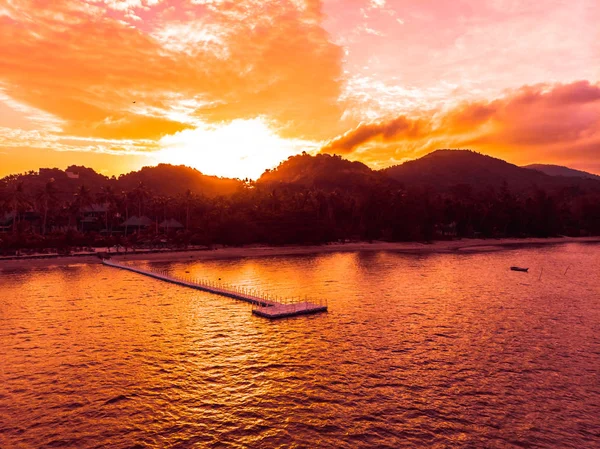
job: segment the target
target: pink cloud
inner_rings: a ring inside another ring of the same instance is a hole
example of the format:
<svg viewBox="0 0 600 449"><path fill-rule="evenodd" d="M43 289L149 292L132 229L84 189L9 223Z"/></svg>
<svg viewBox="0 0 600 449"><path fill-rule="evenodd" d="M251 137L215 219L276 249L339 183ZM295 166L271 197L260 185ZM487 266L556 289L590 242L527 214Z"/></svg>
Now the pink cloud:
<svg viewBox="0 0 600 449"><path fill-rule="evenodd" d="M453 3L433 0L21 0L3 2L0 11L0 83L2 110L18 108L18 113L0 122L0 127L35 131L48 142L69 138L111 141L135 140L151 151L159 138L192 127L258 118L281 136L309 141L316 146L327 140L326 150L346 153L375 165L388 164L438 147L468 146L517 160L538 162L539 158L590 161L598 140L598 80L600 76L600 5L597 0L551 0L537 3L520 0L461 0ZM10 132L12 142L0 141L0 146L24 147L28 133Z"/></svg>
<svg viewBox="0 0 600 449"><path fill-rule="evenodd" d="M436 113L420 119L411 119L403 116L387 121L363 124L333 139L323 147L322 152L341 153L360 153L360 159L373 161L398 160L414 157L440 147L468 147L496 154L519 163L546 161L574 160L580 166L588 164L592 167L600 154L600 84L591 84L585 80L568 84L526 86L511 92L504 97L496 100L464 103L444 113Z"/></svg>

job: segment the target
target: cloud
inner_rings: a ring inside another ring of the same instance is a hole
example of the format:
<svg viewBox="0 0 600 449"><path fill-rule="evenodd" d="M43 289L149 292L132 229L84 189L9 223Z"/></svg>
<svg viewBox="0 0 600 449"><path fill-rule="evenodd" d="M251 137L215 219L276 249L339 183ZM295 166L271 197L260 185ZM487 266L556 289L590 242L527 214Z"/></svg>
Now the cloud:
<svg viewBox="0 0 600 449"><path fill-rule="evenodd" d="M600 154L600 84L592 84L587 81L579 81L567 84L526 86L508 93L503 97L495 100L463 103L447 111L440 111L418 118L412 118L402 115L390 120L362 124L331 140L322 148L322 152L347 154L360 153L361 159L379 163L386 160L398 160L418 156L439 147L468 147L493 153L517 162L554 161L572 160L579 164L594 164Z"/></svg>
<svg viewBox="0 0 600 449"><path fill-rule="evenodd" d="M108 139L144 139L157 140L166 135L175 133L183 130L192 128L192 126L187 124L178 122L163 118L157 117L130 114L118 117L108 116L104 120L92 124L75 122L65 127L64 132L68 135L79 135L90 136Z"/></svg>
<svg viewBox="0 0 600 449"><path fill-rule="evenodd" d="M11 101L44 112L55 121L61 122L64 135L120 139L155 139L189 128L190 123L218 123L264 116L282 135L321 139L332 135L342 114L338 101L341 92L342 50L331 42L321 23L320 1L310 0L299 1L215 0L192 3L187 0L158 1L154 0L54 0L21 0L18 8L10 1L0 16L0 86ZM183 120L175 113L182 97L200 105Z"/></svg>
<svg viewBox="0 0 600 449"><path fill-rule="evenodd" d="M569 83L578 79L599 80L600 36L597 24L600 17L600 3L595 0L528 2L520 0L462 0L458 2L396 0L387 2L384 8L372 9L370 0L327 0L324 11L328 14L327 26L334 39L347 49L344 67L352 78L371 78L379 84L425 91L435 88L450 101L480 98L490 99L499 97L505 89L543 82ZM385 35L384 39L354 31L364 25ZM438 106L425 98L418 108ZM393 103L388 103L390 113L402 114ZM382 10L390 10L390 14L384 14ZM462 90L455 93L456 86Z"/></svg>
<svg viewBox="0 0 600 449"><path fill-rule="evenodd" d="M226 44L228 59L216 75L214 105L199 109L196 114L204 120L216 122L234 117L248 120L262 115L278 123L283 136L319 139L331 136L331 129L337 129L342 112L338 100L342 90L342 51L340 47L330 42L328 34L321 26L320 2L314 1L296 2L260 1L261 18L247 19L248 4L244 2L231 2L228 6L212 12L229 34L220 36Z"/></svg>
<svg viewBox="0 0 600 449"><path fill-rule="evenodd" d="M385 141L401 139L409 139L417 137L422 133L419 121L409 119L404 116L400 116L390 121L377 123L361 124L357 127L330 141L322 150L322 152L347 154L352 152L364 143L379 139Z"/></svg>
<svg viewBox="0 0 600 449"><path fill-rule="evenodd" d="M386 3L386 0L370 0L370 7L373 8L381 8L385 7Z"/></svg>
<svg viewBox="0 0 600 449"><path fill-rule="evenodd" d="M598 85L572 79L598 79L600 6L596 0L567 1L557 0L543 4L509 0L466 0L457 3L397 0L0 0L0 128L0 147L25 148L28 142L47 147L108 151L139 151L156 149L164 137L214 127L228 128L235 120L260 120L280 137L321 145L328 140L327 151L343 152L375 165L410 157L439 146L468 145L518 159L562 156L589 159L595 148ZM560 84L531 85L549 78ZM525 83L531 86L504 93Z"/></svg>

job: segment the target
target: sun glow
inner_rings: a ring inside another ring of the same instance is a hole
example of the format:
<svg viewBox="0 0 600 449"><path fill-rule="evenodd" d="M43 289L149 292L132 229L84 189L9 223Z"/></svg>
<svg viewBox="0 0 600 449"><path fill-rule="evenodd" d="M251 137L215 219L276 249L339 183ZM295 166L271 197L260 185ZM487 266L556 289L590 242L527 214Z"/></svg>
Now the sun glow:
<svg viewBox="0 0 600 449"><path fill-rule="evenodd" d="M225 125L218 127L205 127L181 131L173 135L166 136L160 140L161 149L154 155L158 163L182 164L190 166L199 170L205 174L244 179L247 178L256 179L268 168L272 168L276 166L284 159L292 155L305 151L317 150L321 143L294 139L284 139L275 134L261 118L249 120L235 120Z"/></svg>

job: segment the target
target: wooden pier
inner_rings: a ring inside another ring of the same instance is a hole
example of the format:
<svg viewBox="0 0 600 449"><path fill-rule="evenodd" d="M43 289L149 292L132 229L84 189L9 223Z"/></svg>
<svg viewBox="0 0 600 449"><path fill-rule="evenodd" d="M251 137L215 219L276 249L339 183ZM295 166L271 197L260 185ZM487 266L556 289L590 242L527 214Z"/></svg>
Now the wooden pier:
<svg viewBox="0 0 600 449"><path fill-rule="evenodd" d="M252 304L252 313L262 317L272 319L326 312L328 307L326 300L313 300L294 298L290 299L271 295L254 289L235 286L224 283L200 279L189 276L180 278L172 276L168 272L144 270L130 265L118 263L105 258L102 263L107 266L126 270L170 283L247 302Z"/></svg>

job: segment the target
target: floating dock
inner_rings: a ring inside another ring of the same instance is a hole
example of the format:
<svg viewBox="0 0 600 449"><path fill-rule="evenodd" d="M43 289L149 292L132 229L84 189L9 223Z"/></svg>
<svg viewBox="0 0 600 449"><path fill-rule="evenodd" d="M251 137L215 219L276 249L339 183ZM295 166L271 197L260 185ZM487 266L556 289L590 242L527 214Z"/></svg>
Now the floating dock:
<svg viewBox="0 0 600 449"><path fill-rule="evenodd" d="M181 286L203 291L247 302L252 304L252 313L261 317L272 319L326 312L328 308L326 300L320 300L293 298L286 298L275 296L253 289L235 286L224 283L194 278L188 275L182 278L175 277L166 272L145 270L130 265L118 263L105 258L102 263L107 266L122 269Z"/></svg>

